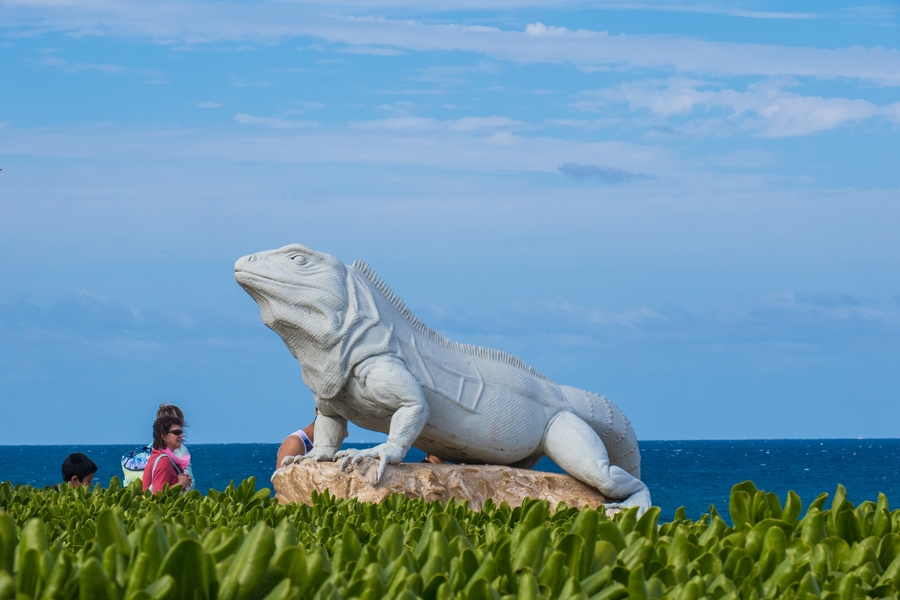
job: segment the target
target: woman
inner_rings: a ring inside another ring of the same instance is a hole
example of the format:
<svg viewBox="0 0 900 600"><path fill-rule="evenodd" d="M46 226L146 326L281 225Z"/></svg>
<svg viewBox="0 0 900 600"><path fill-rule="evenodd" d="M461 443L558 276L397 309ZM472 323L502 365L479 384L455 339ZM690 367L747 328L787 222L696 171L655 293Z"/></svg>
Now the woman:
<svg viewBox="0 0 900 600"><path fill-rule="evenodd" d="M124 485L128 485L135 480L143 480L143 473L153 448L151 444L130 451L123 455L121 461L124 477ZM180 447L174 451L175 456L188 462L183 471L191 477L191 484L184 488L185 493L194 489L194 484L190 453L186 445L182 443ZM162 403L159 407L156 415L157 419L163 416L173 416L182 421L183 426L187 426L182 410L178 406Z"/></svg>
<svg viewBox="0 0 900 600"><path fill-rule="evenodd" d="M312 449L314 438L315 420L305 428L296 431L288 436L282 443L277 454L276 465L276 469L281 468L286 457L302 456L306 454Z"/></svg>
<svg viewBox="0 0 900 600"><path fill-rule="evenodd" d="M174 451L175 456L183 461L184 465L184 472L190 476L191 483L182 489L185 493L194 489L193 473L190 453L186 445L183 442L182 445ZM176 405L161 403L159 406L156 417L158 418L167 415L173 416L181 420L184 427L189 425L185 420L184 412Z"/></svg>
<svg viewBox="0 0 900 600"><path fill-rule="evenodd" d="M142 486L145 491L149 489L154 494L167 485L174 485L179 484L186 488L192 483L191 476L183 472L189 461L175 456L175 450L182 446L184 434L184 421L171 414L167 414L157 418L153 426L153 448L143 473Z"/></svg>

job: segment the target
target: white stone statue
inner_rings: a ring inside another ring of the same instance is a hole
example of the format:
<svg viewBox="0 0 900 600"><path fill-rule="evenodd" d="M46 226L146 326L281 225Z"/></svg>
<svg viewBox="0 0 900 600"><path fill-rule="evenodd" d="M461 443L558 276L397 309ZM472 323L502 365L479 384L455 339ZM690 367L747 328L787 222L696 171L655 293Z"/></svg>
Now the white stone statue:
<svg viewBox="0 0 900 600"><path fill-rule="evenodd" d="M552 382L519 359L502 351L451 342L423 324L369 267L359 261L348 267L332 256L297 244L244 257L235 262L235 278L259 305L264 323L279 334L302 368L303 379L313 393L319 413L315 426L315 447L305 456L287 457L284 464L307 459L356 463L365 457L379 458L378 481L387 465L401 463L411 446L456 463L506 465L531 469L545 454L572 476L596 488L608 498L623 499L619 507L639 506L642 512L650 506L650 492L640 478L640 454L633 428L620 410L603 396ZM389 434L386 442L370 449L339 449L347 433L347 420L367 429Z"/></svg>

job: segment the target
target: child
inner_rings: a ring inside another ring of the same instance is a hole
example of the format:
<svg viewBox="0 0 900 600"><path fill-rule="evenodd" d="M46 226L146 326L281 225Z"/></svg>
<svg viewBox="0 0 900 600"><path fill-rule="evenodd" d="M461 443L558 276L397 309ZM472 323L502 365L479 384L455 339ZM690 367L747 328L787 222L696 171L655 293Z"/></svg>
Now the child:
<svg viewBox="0 0 900 600"><path fill-rule="evenodd" d="M71 484L73 488L85 485L89 488L92 486L94 474L97 472L98 468L94 462L84 454L76 452L67 456L62 465L62 475L63 481Z"/></svg>

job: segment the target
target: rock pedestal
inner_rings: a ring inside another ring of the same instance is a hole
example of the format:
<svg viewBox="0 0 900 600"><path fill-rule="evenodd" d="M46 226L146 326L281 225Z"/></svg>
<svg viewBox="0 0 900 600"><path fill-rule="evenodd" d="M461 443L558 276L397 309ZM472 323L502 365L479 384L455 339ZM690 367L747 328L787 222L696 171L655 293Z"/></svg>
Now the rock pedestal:
<svg viewBox="0 0 900 600"><path fill-rule="evenodd" d="M470 509L480 510L488 497L496 504L507 502L514 507L520 505L525 497L548 500L553 508L561 501L572 507L596 507L607 502L606 498L597 490L567 475L542 472L501 466L412 463L388 465L380 482L375 484L378 463L377 459L365 459L345 472L339 470L339 463L305 461L278 469L272 477L277 499L281 502L298 502L311 504L313 491L321 493L328 489L331 495L344 499L354 498L366 502L380 502L392 494L399 493L412 498L422 498L426 501L468 500Z"/></svg>

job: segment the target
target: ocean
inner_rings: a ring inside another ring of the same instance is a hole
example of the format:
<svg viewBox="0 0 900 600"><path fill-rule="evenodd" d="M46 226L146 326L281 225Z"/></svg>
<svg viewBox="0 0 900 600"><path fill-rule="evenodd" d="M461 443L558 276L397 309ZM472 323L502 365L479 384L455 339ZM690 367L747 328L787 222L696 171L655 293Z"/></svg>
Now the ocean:
<svg viewBox="0 0 900 600"><path fill-rule="evenodd" d="M866 500L876 501L879 493L884 493L895 507L900 506L900 439L828 440L739 440L641 441L642 477L650 489L654 504L662 508L661 520L670 520L678 507L684 506L688 516L695 519L708 512L711 503L727 518L729 493L734 484L750 479L760 489L775 493L784 501L789 490L795 490L806 505L822 492L833 493L839 483L846 487L849 500L857 504ZM71 452L84 452L100 467L94 481L106 487L113 475L122 476L120 457L135 445L56 446L0 446L0 481L39 487L59 483L61 462ZM188 444L191 453L196 486L199 490L222 489L232 481L236 483L254 475L258 488L269 487L278 444ZM563 472L546 457L537 465L536 470ZM418 462L425 456L414 448L407 458L407 462ZM344 447L368 447L372 444L348 444Z"/></svg>

